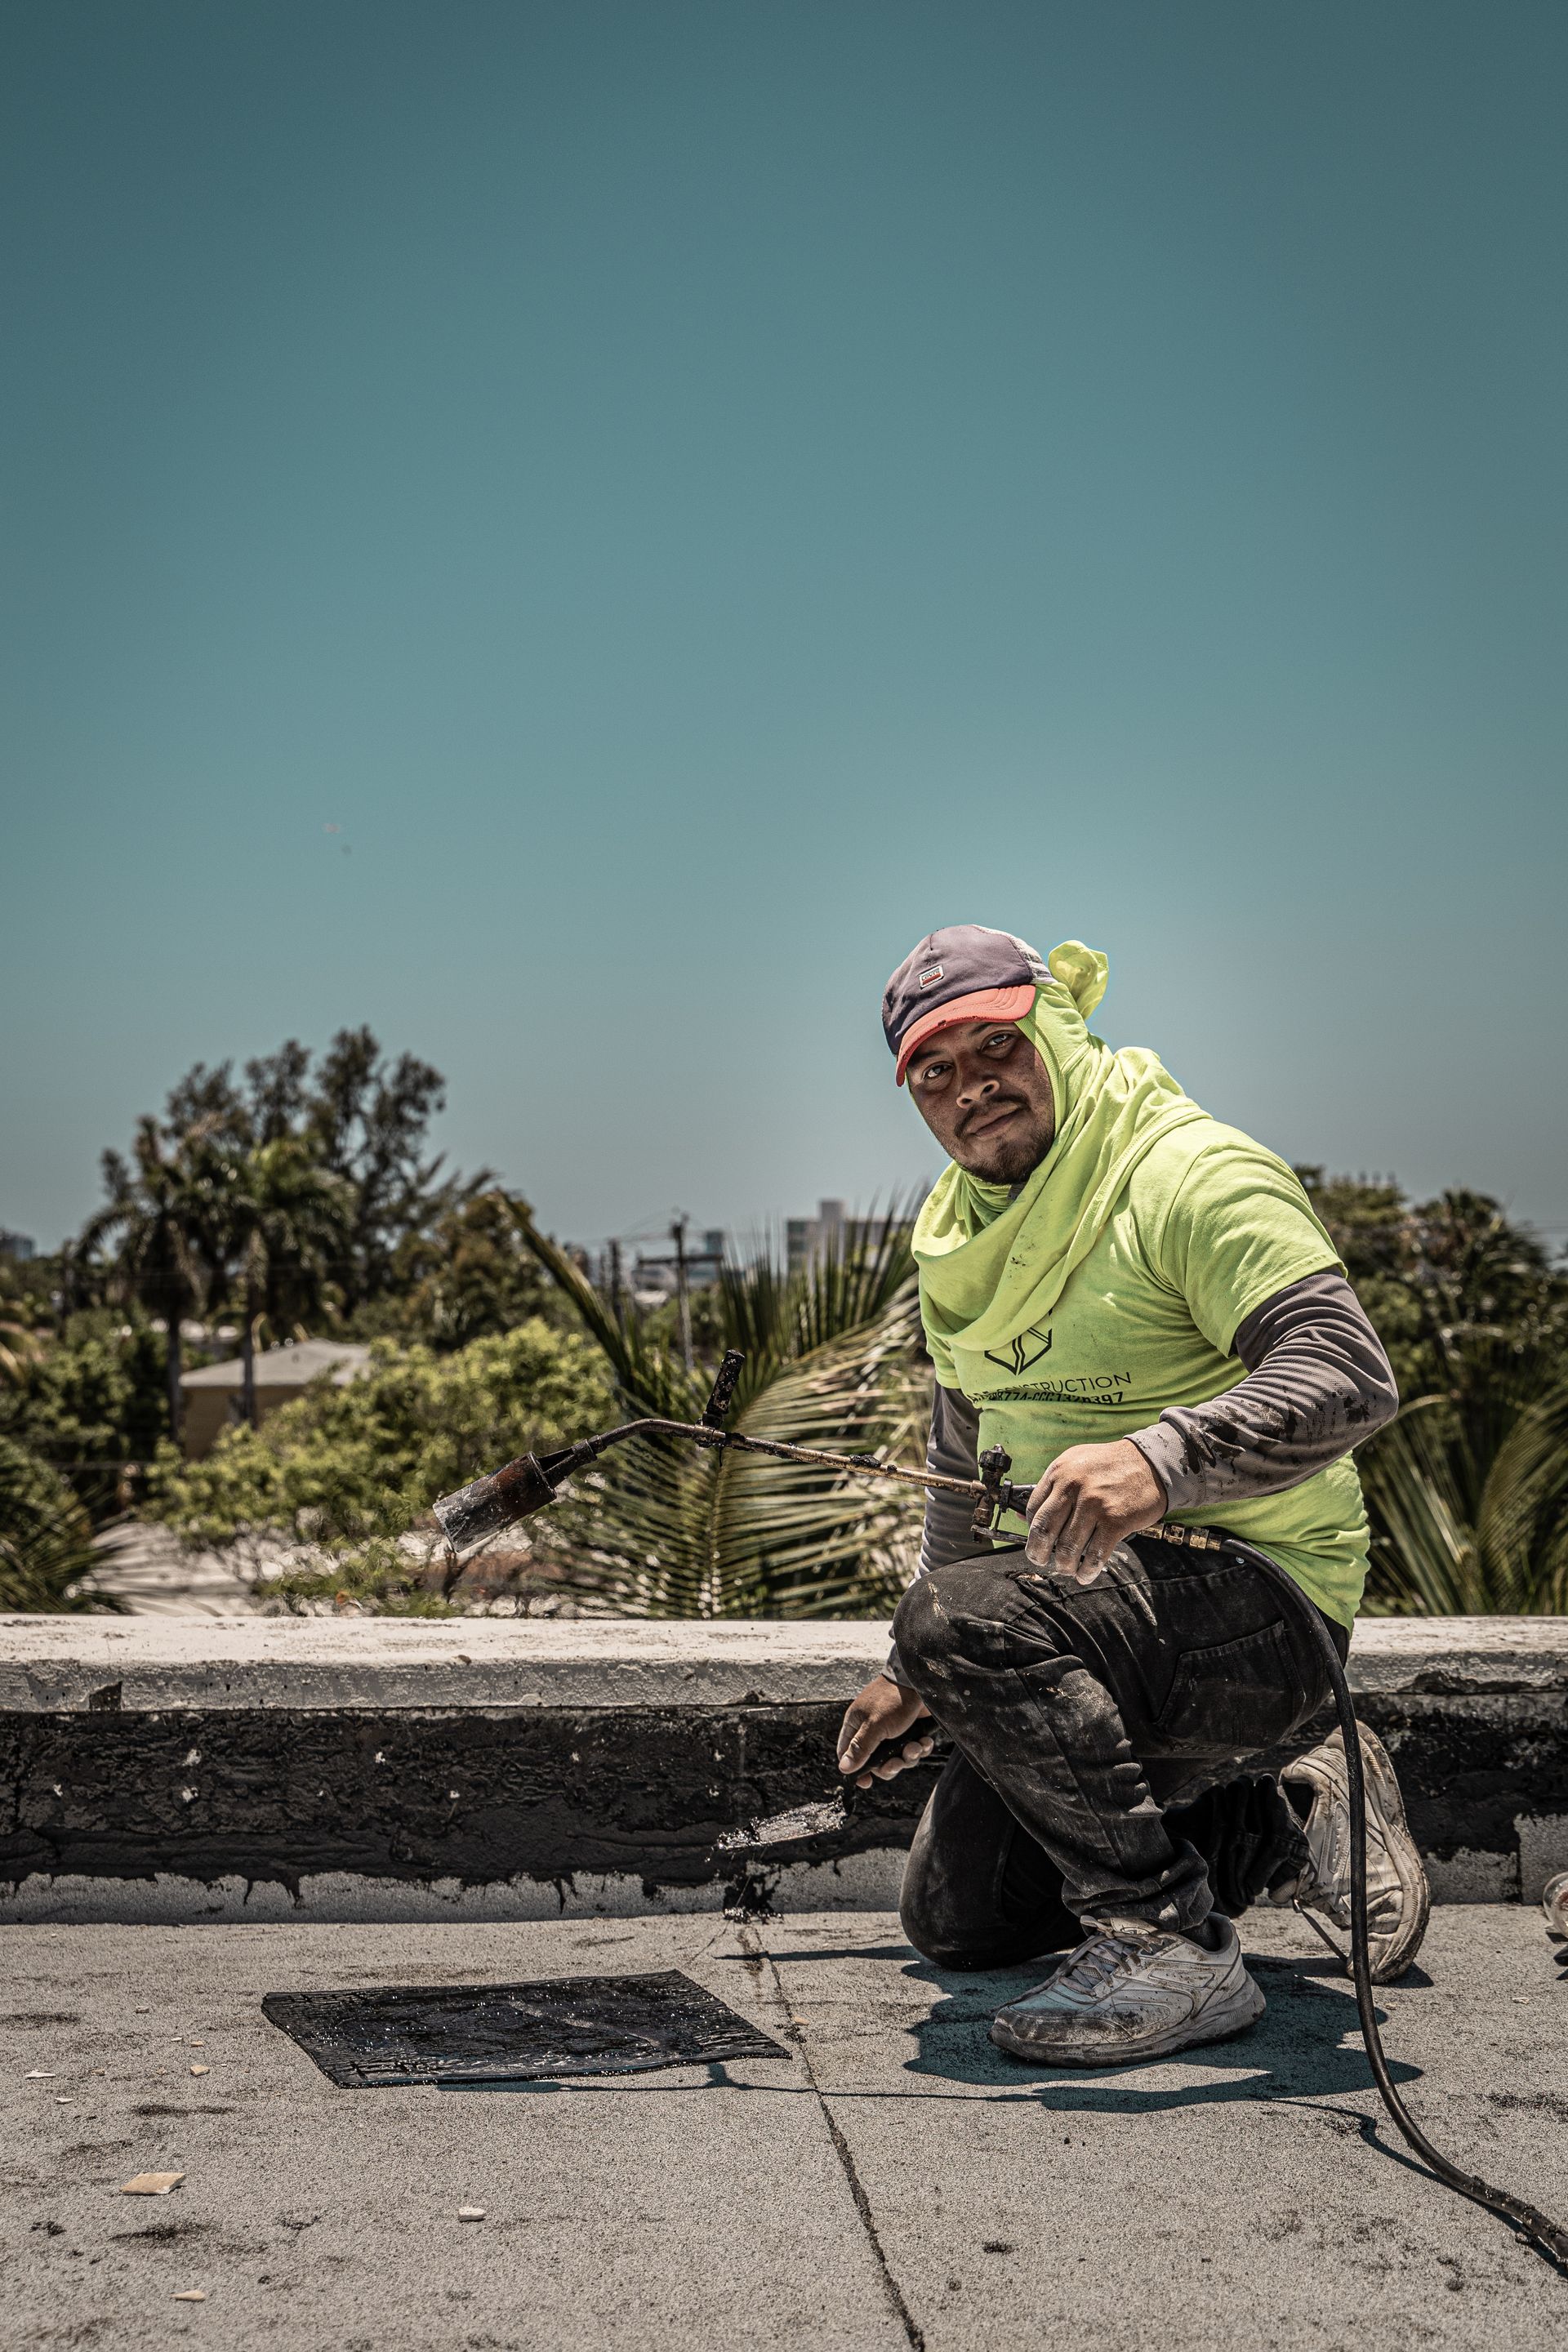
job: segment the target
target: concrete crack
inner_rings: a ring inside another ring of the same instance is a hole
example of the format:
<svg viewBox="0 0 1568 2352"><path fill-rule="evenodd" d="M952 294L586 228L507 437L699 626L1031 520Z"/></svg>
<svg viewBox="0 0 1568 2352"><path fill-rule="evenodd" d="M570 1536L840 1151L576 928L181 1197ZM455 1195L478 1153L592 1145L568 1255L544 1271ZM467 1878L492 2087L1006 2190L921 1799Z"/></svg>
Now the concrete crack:
<svg viewBox="0 0 1568 2352"><path fill-rule="evenodd" d="M911 2314L892 2271L878 2231L868 2195L861 2182L850 2147L834 2116L819 2083L810 2053L800 2029L794 2023L785 1990L771 1955L763 1949L754 1927L743 1922L737 1929L743 1954L755 1964L766 1964L779 2007L787 2022L784 2030L797 2047L812 2094L816 2099L872 2254L888 2300L912 2352L925 2352L925 2337Z"/></svg>

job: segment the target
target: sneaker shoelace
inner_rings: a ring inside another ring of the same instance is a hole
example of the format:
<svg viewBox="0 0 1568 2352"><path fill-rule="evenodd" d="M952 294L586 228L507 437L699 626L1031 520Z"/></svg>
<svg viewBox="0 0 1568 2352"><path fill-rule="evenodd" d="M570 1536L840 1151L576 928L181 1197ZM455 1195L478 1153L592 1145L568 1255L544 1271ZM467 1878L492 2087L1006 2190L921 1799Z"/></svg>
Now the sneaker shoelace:
<svg viewBox="0 0 1568 2352"><path fill-rule="evenodd" d="M1118 1977L1128 1974L1152 1948L1150 1939L1127 1937L1107 1933L1089 1940L1074 1954L1055 1980L1057 1985L1092 1995L1113 1983Z"/></svg>

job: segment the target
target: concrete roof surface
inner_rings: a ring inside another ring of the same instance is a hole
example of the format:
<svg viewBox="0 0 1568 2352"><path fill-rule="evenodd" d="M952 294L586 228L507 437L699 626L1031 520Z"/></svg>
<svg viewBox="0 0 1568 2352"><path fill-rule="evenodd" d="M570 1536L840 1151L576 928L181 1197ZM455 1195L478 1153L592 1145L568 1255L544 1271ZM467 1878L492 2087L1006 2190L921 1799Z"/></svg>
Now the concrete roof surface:
<svg viewBox="0 0 1568 2352"><path fill-rule="evenodd" d="M10 1927L0 1932L8 1977L0 2051L11 2086L0 2231L10 2342L19 2345L320 2347L345 2352L531 2352L537 2347L791 2347L848 2352L1140 2352L1163 2342L1194 2352L1361 2352L1365 2346L1556 2352L1568 2322L1568 2285L1498 2221L1435 2184L1402 2150L1368 2084L1349 1987L1300 1920L1254 1913L1241 1927L1270 2006L1259 2026L1235 2042L1138 2068L1066 2074L1016 2066L985 2039L991 2011L1044 1969L950 1977L918 1960L890 1916L798 1916L746 1928L704 1917L479 1927ZM786 2058L510 2089L341 2091L259 2013L267 1990L473 1980L679 1967L788 2047ZM1436 1911L1419 1970L1379 1997L1396 2078L1443 2151L1563 2217L1568 2202L1568 1983L1533 1912L1457 1905ZM120 2184L146 2170L185 2175L168 2197L122 2197Z"/></svg>
<svg viewBox="0 0 1568 2352"><path fill-rule="evenodd" d="M304 1385L325 1371L333 1371L338 1385L350 1381L370 1362L371 1349L368 1344L310 1340L257 1352L254 1360L255 1384L259 1391ZM181 1389L240 1389L243 1384L243 1364L238 1357L183 1374Z"/></svg>

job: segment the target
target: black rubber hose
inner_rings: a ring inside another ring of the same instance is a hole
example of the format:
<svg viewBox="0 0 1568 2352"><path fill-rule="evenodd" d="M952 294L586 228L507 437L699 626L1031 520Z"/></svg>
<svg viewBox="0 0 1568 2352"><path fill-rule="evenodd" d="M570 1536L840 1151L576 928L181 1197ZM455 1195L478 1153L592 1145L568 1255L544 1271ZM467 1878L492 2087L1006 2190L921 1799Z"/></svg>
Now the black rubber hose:
<svg viewBox="0 0 1568 2352"><path fill-rule="evenodd" d="M1353 1704L1343 1668L1326 1622L1299 1585L1276 1563L1253 1546L1219 1529L1226 1548L1265 1575L1285 1596L1302 1622L1310 1623L1331 1677L1345 1751L1351 1826L1351 1934L1352 1969L1363 2041L1375 2084L1388 2112L1405 2141L1440 2182L1510 2222L1518 2236L1568 2272L1568 2231L1525 2201L1455 2166L1436 2148L1407 2111L1390 2076L1378 2029L1369 1961L1366 1893L1366 1831L1364 1772Z"/></svg>

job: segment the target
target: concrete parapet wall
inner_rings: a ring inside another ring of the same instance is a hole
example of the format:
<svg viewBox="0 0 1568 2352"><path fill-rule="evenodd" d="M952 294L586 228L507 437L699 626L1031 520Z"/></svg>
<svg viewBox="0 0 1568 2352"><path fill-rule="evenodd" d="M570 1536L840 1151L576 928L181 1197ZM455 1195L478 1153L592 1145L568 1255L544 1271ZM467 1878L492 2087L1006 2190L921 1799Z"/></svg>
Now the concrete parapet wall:
<svg viewBox="0 0 1568 2352"><path fill-rule="evenodd" d="M0 1712L271 1708L387 1711L405 1707L541 1709L842 1702L879 1668L889 1653L886 1623L860 1622L328 1618L254 1617L223 1620L0 1616Z"/></svg>
<svg viewBox="0 0 1568 2352"><path fill-rule="evenodd" d="M717 1908L733 1888L736 1865L713 1851L723 1830L827 1793L832 1740L843 1705L886 1657L885 1624L499 1620L142 1619L0 1618L0 1918L510 1917ZM1366 1620L1357 1630L1349 1668L1360 1711L1388 1743L1440 1898L1487 1900L1533 1895L1551 1867L1568 1865L1568 1619ZM928 1767L859 1799L830 1848L769 1874L768 1892L779 1908L883 1906L894 1898L902 1854L933 1776Z"/></svg>

